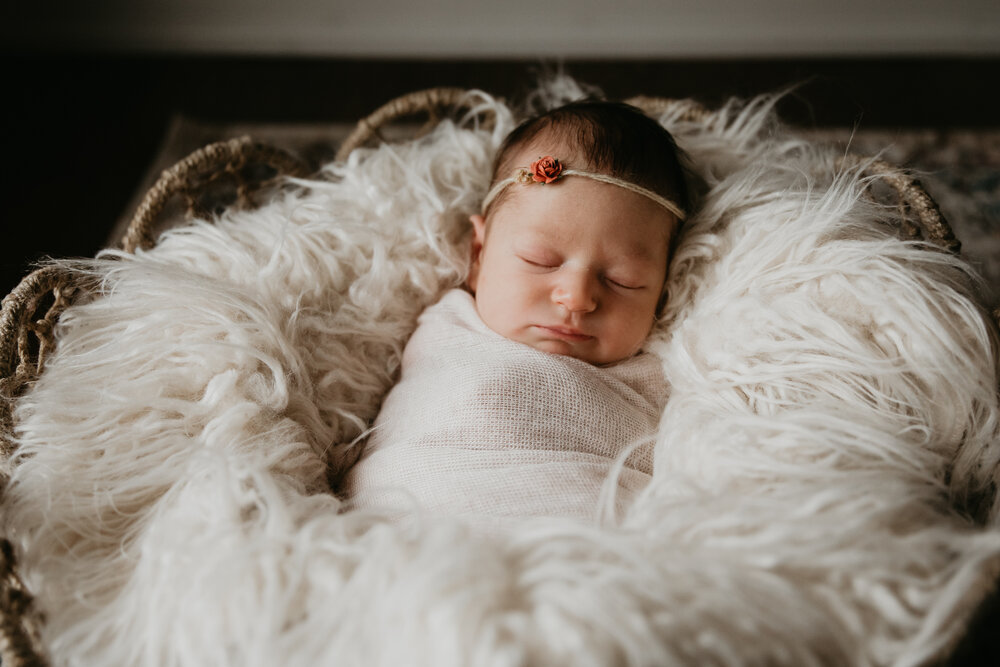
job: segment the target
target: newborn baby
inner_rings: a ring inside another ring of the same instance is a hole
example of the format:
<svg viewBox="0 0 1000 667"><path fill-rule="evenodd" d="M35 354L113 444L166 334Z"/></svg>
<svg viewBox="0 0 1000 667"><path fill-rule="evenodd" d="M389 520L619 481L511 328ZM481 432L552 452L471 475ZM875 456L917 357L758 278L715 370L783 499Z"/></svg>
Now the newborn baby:
<svg viewBox="0 0 1000 667"><path fill-rule="evenodd" d="M491 187L478 214L471 217L473 234L467 290L454 289L425 311L403 354L400 380L386 398L362 457L346 477L343 491L356 507L458 514L475 521L515 520L534 516L572 517L589 522L598 518L602 489L611 475L613 508L620 511L648 481L652 471L652 439L668 393L659 360L641 350L665 298L664 285L672 243L689 204L682 166L671 134L636 108L617 103L586 101L569 104L523 122L504 140L495 162Z"/></svg>

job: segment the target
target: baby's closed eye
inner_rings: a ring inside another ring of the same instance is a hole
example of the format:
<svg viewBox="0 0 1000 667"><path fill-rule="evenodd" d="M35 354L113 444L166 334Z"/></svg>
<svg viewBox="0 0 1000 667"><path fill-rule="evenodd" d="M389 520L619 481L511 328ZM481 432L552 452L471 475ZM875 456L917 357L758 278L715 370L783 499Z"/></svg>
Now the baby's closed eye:
<svg viewBox="0 0 1000 667"><path fill-rule="evenodd" d="M554 256L542 254L521 253L517 255L519 259L529 265L540 268L556 268L561 264L561 260Z"/></svg>
<svg viewBox="0 0 1000 667"><path fill-rule="evenodd" d="M606 275L603 277L607 282L616 287L627 290L639 290L644 288L645 286L642 281L633 277Z"/></svg>

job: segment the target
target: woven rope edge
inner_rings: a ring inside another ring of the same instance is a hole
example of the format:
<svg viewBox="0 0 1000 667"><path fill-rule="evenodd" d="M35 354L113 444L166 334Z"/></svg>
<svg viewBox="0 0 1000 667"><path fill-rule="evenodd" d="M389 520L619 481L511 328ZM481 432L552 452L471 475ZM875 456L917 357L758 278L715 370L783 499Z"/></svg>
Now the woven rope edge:
<svg viewBox="0 0 1000 667"><path fill-rule="evenodd" d="M961 244L937 204L918 180L908 174L902 169L883 160L860 156L846 156L840 160L840 166L844 168L862 167L867 174L876 175L895 190L904 213L911 212L916 215L926 239L957 255L961 249ZM917 230L913 230L908 235L915 236Z"/></svg>
<svg viewBox="0 0 1000 667"><path fill-rule="evenodd" d="M212 143L195 151L171 167L163 171L158 179L147 192L133 216L121 242L122 248L128 252L133 252L138 248L148 249L154 245L151 230L153 222L173 196L192 188L198 179L217 170L241 165L253 160L258 160L276 169L279 175L305 177L309 171L302 162L283 150L256 142L249 135L235 138Z"/></svg>
<svg viewBox="0 0 1000 667"><path fill-rule="evenodd" d="M45 333L51 332L51 326L77 287L77 281L71 273L60 267L51 266L38 269L27 276L3 300L0 312L0 421L0 500L9 478L9 462L13 447L13 401L40 372L46 353L45 341L40 341L38 357L32 365L27 362L25 350L19 348L27 342L29 320L33 317L41 300L51 293L55 295L55 302L45 315ZM33 667L47 664L39 639L41 620L33 605L33 598L18 575L13 547L7 539L0 539L0 662L6 667Z"/></svg>
<svg viewBox="0 0 1000 667"><path fill-rule="evenodd" d="M33 601L16 572L16 562L14 558L12 545L4 538L0 543L0 608L3 612L0 616L0 663L5 667L40 667L47 664L39 636L40 622L33 608Z"/></svg>
<svg viewBox="0 0 1000 667"><path fill-rule="evenodd" d="M50 266L38 269L27 275L8 295L3 298L0 310L0 379L7 378L15 372L17 364L17 342L21 331L30 312L28 306L38 301L44 294L62 286L68 287L75 284L70 273L61 267Z"/></svg>

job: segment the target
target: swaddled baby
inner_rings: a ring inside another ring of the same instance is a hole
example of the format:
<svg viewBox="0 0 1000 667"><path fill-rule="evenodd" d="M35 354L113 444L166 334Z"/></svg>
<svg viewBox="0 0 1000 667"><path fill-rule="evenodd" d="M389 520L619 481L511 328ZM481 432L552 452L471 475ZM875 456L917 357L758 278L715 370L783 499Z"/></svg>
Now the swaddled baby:
<svg viewBox="0 0 1000 667"><path fill-rule="evenodd" d="M475 521L550 516L596 520L607 479L619 511L647 483L652 471L652 438L668 393L658 358L640 351L665 297L664 284L673 239L689 205L683 171L672 136L657 123L629 105L597 101L572 103L523 122L504 140L495 162L492 186L478 215L474 215L468 290L453 290L424 312L404 352L400 380L386 398L362 457L347 476L343 490L356 507L459 514Z"/></svg>

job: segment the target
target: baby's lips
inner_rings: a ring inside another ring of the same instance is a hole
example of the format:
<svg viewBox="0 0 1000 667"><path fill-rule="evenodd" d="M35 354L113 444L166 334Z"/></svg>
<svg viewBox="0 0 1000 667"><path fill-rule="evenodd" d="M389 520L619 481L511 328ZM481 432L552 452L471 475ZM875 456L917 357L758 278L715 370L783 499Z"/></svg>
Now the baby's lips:
<svg viewBox="0 0 1000 667"><path fill-rule="evenodd" d="M558 337L566 340L580 342L595 338L594 337L579 330L567 327L558 326L538 325L543 329L550 332Z"/></svg>

